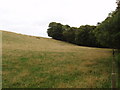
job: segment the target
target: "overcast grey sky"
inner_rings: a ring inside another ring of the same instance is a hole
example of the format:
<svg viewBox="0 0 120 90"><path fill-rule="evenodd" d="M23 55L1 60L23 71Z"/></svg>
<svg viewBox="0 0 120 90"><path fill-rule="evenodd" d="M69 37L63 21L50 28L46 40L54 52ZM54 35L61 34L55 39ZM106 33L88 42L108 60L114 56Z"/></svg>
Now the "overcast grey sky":
<svg viewBox="0 0 120 90"><path fill-rule="evenodd" d="M51 22L58 22L63 24L67 24L71 26L78 27L81 25L85 25L87 24L92 25L96 25L98 21L99 22L103 21L108 15L110 12L115 10L116 6L116 0L0 0L0 30L5 30L20 33L30 35L40 36L44 37L48 37L46 32L49 24Z"/></svg>

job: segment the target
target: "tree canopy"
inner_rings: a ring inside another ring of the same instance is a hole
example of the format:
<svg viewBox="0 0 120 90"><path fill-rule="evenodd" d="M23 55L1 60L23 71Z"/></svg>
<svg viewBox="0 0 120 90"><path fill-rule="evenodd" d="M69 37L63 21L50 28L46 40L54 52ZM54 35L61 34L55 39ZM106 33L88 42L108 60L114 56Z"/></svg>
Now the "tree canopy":
<svg viewBox="0 0 120 90"><path fill-rule="evenodd" d="M96 35L98 42L100 42L102 45L112 48L120 49L120 9L119 7L118 9L119 5L116 10L114 12L110 13L108 17L99 25L97 27L95 31L96 31Z"/></svg>
<svg viewBox="0 0 120 90"><path fill-rule="evenodd" d="M96 46L97 43L95 42L97 42L96 39L94 32L94 30L96 27L97 26L83 25L78 28L74 27L70 27L69 25L63 25L59 23L53 22L49 24L49 27L47 33L48 31L48 36L52 37L54 39L60 40L75 44L79 45L88 46Z"/></svg>
<svg viewBox="0 0 120 90"><path fill-rule="evenodd" d="M104 21L97 23L97 26L89 25L82 25L78 28L74 27L70 27L69 25L62 25L61 23L51 22L49 25L48 32L47 30L48 36L49 36L53 38L54 39L60 40L75 44L85 46L103 47L106 47L120 49L120 1L118 0L117 5L118 5L115 11L112 11L114 12L108 14L108 16Z"/></svg>

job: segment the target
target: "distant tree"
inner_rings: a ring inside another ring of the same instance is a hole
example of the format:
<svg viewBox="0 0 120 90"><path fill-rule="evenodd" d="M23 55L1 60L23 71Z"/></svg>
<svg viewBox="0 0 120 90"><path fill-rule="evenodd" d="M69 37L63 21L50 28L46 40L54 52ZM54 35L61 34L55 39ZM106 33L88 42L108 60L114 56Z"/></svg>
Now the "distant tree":
<svg viewBox="0 0 120 90"><path fill-rule="evenodd" d="M78 28L77 32L76 30L76 36L75 41L76 39L76 44L80 45L89 46L96 46L96 40L93 30L97 27L95 26L86 25L84 26L80 26L80 28Z"/></svg>
<svg viewBox="0 0 120 90"><path fill-rule="evenodd" d="M63 35L66 41L72 43L76 44L75 43L75 33L77 29L78 28L72 27L68 27L63 31Z"/></svg>
<svg viewBox="0 0 120 90"><path fill-rule="evenodd" d="M62 27L63 25L59 23L53 22L52 21L49 25L49 27L47 31L48 35L49 36L53 38L53 39L62 40L63 40L63 31Z"/></svg>

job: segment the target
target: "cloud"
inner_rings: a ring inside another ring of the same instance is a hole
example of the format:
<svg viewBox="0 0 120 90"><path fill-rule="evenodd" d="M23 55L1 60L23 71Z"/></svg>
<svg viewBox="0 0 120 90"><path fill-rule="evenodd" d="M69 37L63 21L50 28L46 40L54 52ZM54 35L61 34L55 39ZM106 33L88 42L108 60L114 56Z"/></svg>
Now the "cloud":
<svg viewBox="0 0 120 90"><path fill-rule="evenodd" d="M67 24L71 26L79 27L81 25L89 24L93 25L97 24L97 22L103 21L107 16L109 12L110 12L116 8L116 3L115 5L116 0L1 0L0 5L0 29L5 29L10 31L19 32L24 34L39 35L44 37L48 37L46 32L48 27L48 24L51 22L59 22L63 24Z"/></svg>

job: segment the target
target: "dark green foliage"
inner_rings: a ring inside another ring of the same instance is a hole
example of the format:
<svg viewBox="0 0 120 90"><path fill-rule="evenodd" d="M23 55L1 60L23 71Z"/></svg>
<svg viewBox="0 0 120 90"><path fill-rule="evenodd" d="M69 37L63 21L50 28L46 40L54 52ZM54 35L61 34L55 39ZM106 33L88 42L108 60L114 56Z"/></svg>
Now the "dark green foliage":
<svg viewBox="0 0 120 90"><path fill-rule="evenodd" d="M63 33L63 35L65 39L67 42L74 43L75 45L75 33L77 29L78 28L70 27L72 28L68 27L70 28L65 29Z"/></svg>
<svg viewBox="0 0 120 90"><path fill-rule="evenodd" d="M94 34L94 32L93 32L96 27L97 26L84 25L86 26L80 26L80 28L78 28L77 32L76 30L76 42L78 45L91 46L96 46L97 42L96 43L96 38Z"/></svg>
<svg viewBox="0 0 120 90"><path fill-rule="evenodd" d="M102 45L112 48L120 49L120 10L116 9L116 11L115 11L109 15L110 16L106 18L101 24L97 26L96 31L96 35L98 42L100 42Z"/></svg>
<svg viewBox="0 0 120 90"><path fill-rule="evenodd" d="M87 43L87 41L84 40L88 39L88 30L85 30L85 27L83 26L82 25L76 33L76 43L79 45L83 45L83 44L87 45L86 41Z"/></svg>
<svg viewBox="0 0 120 90"><path fill-rule="evenodd" d="M53 39L62 40L63 40L63 33L62 35L63 31L62 26L60 23L53 22L49 24L49 28L47 32L49 34L47 35L53 38Z"/></svg>
<svg viewBox="0 0 120 90"><path fill-rule="evenodd" d="M97 43L95 35L94 30L96 27L97 26L92 26L88 25L80 26L80 28L72 27L71 27L68 25L63 25L59 23L53 22L49 24L49 28L47 32L48 32L48 36L52 37L54 39L60 40L75 44L79 45L88 46L97 46Z"/></svg>

